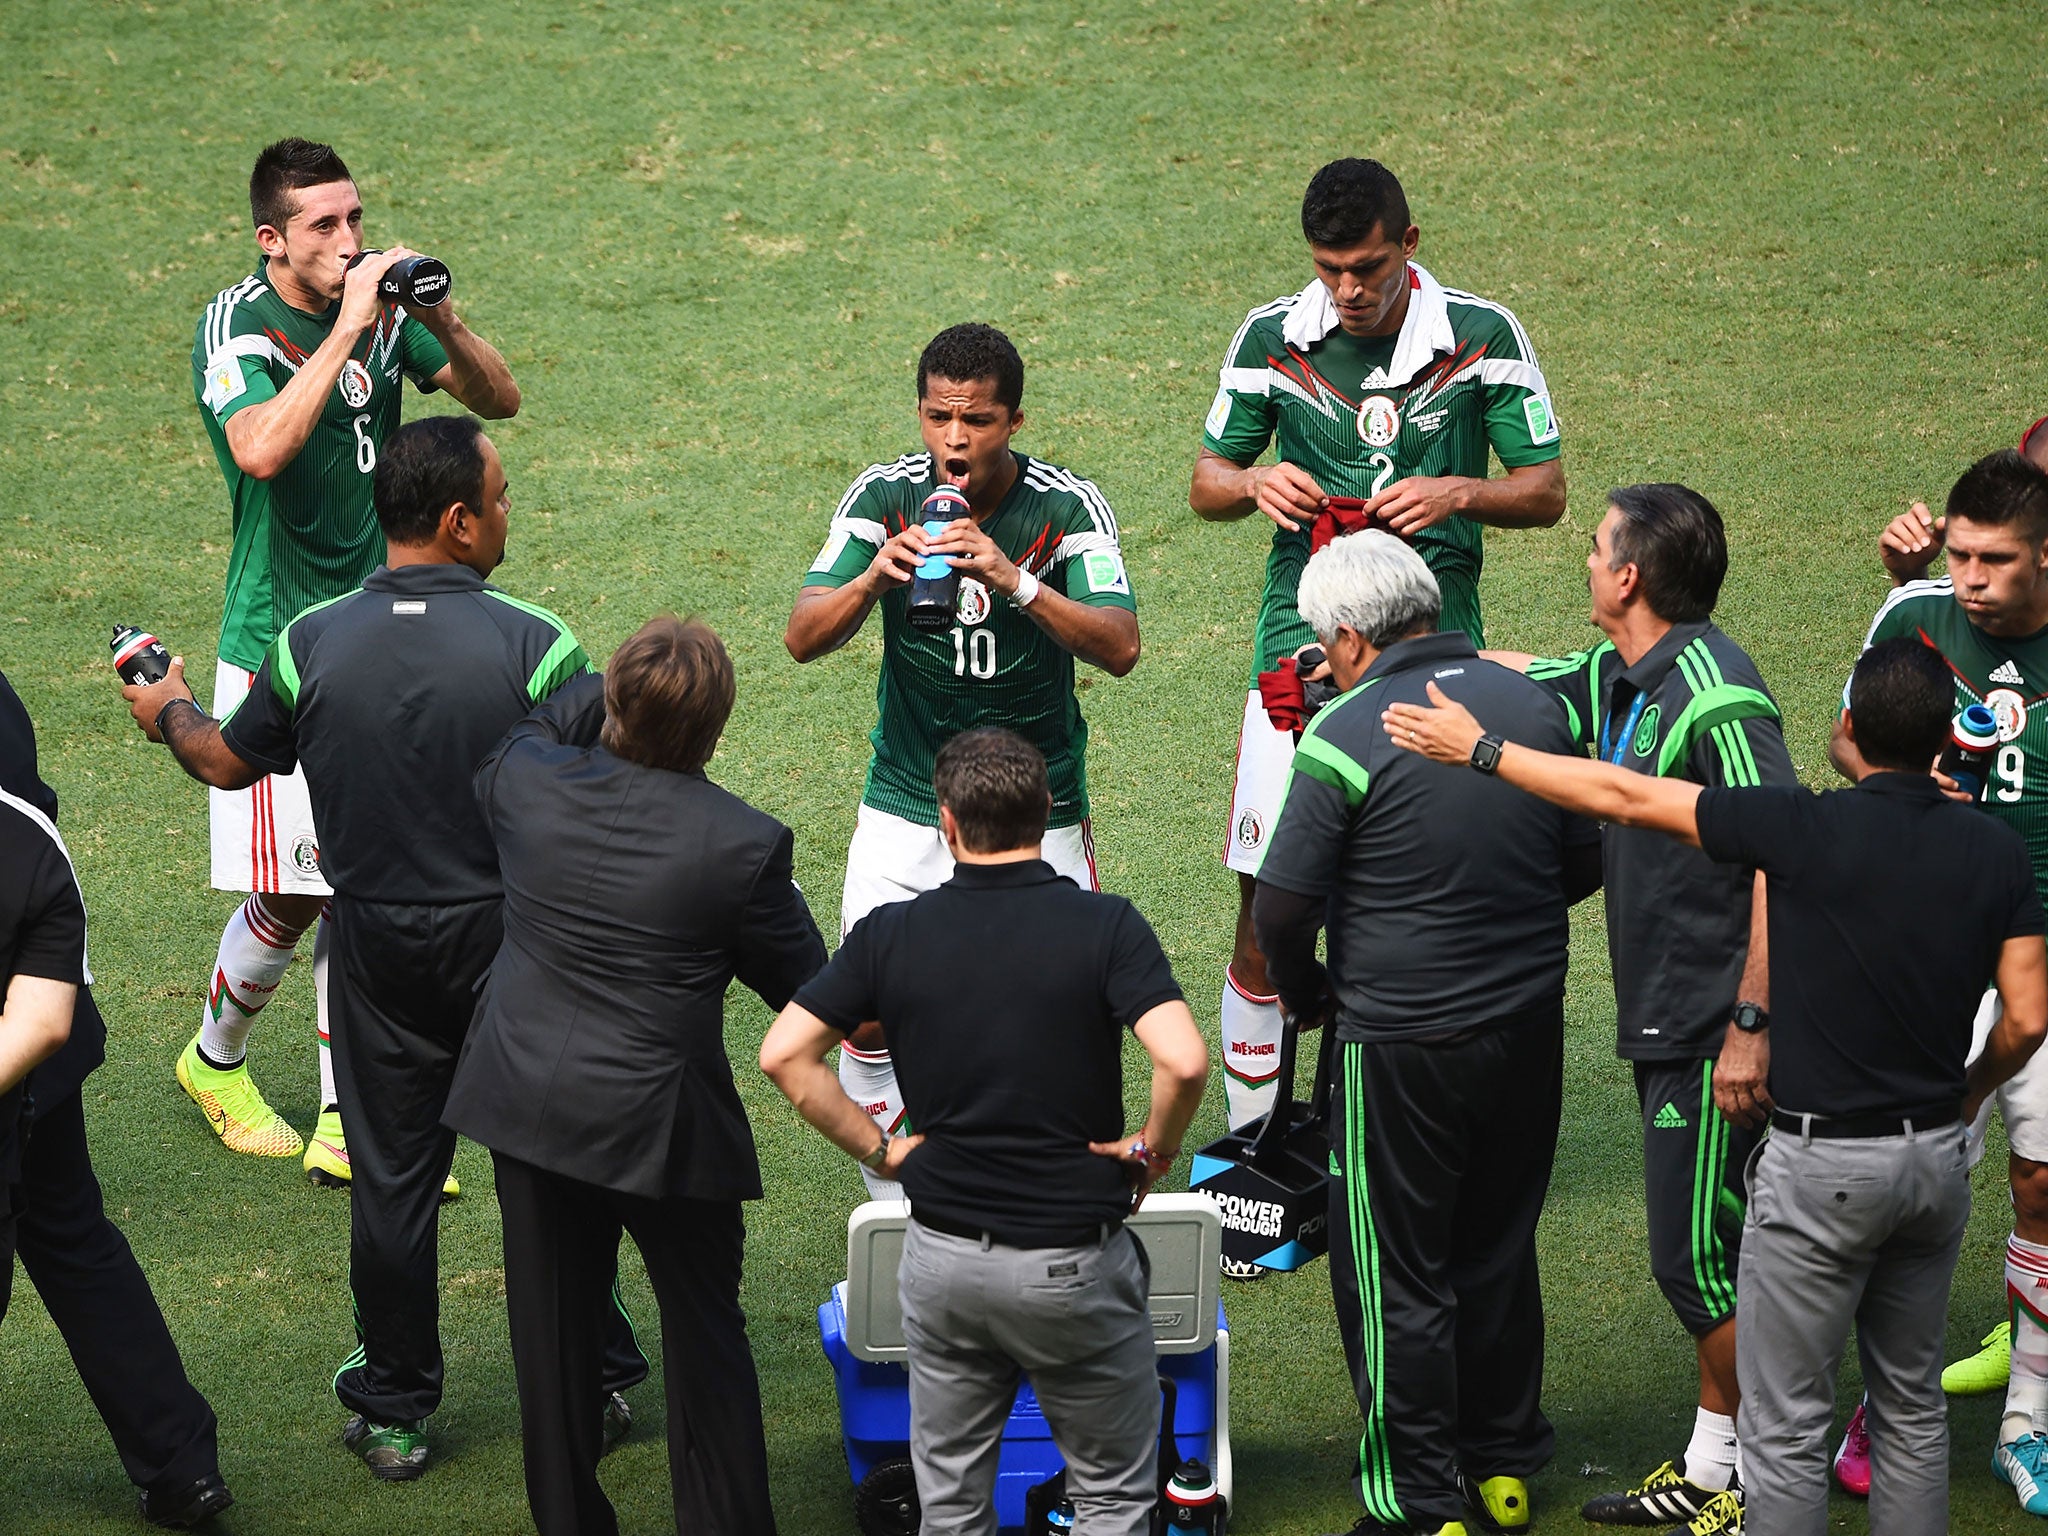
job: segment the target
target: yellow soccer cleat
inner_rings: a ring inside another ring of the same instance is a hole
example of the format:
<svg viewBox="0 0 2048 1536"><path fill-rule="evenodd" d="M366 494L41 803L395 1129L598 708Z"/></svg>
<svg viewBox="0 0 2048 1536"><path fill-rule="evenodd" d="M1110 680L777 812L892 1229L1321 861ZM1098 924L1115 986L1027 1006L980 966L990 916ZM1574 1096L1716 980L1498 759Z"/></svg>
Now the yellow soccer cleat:
<svg viewBox="0 0 2048 1536"><path fill-rule="evenodd" d="M297 1132L268 1106L249 1074L246 1060L225 1071L210 1066L199 1056L197 1034L177 1059L174 1073L181 1087L201 1109L214 1132L231 1151L259 1156L288 1157L298 1154L304 1144Z"/></svg>
<svg viewBox="0 0 2048 1536"><path fill-rule="evenodd" d="M1460 1489L1479 1529L1519 1534L1528 1529L1531 1517L1529 1492L1524 1481L1513 1476L1497 1476L1474 1481L1460 1474Z"/></svg>
<svg viewBox="0 0 2048 1536"><path fill-rule="evenodd" d="M2001 1321L1982 1341L1982 1347L1978 1353L1952 1363L1943 1370L1940 1380L1943 1393L1950 1395L1979 1395L2004 1390L2010 1380L2011 1330L2009 1321Z"/></svg>
<svg viewBox="0 0 2048 1536"><path fill-rule="evenodd" d="M345 1136L337 1108L330 1106L322 1112L307 1143L302 1165L310 1183L320 1187L346 1189L350 1187L351 1171ZM457 1198L461 1193L459 1182L451 1172L444 1182L441 1199L445 1202Z"/></svg>

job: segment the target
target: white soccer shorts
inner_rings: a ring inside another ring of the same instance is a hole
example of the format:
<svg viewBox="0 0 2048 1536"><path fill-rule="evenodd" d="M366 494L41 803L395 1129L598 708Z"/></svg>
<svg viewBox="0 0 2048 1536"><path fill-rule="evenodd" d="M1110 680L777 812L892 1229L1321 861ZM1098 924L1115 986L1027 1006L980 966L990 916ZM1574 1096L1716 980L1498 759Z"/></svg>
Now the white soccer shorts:
<svg viewBox="0 0 2048 1536"><path fill-rule="evenodd" d="M1980 1111L1969 1132L1969 1162L1973 1168L1983 1155L1990 1111L1995 1103L2005 1126L2010 1150L2025 1160L2048 1163L2048 1052L2038 1051L1994 1095ZM1973 1063L1983 1049L1990 1032L2002 1014L2002 1005L1995 989L1986 992L1975 1017L1969 1059Z"/></svg>
<svg viewBox="0 0 2048 1536"><path fill-rule="evenodd" d="M228 891L330 896L333 892L321 875L318 840L302 767L289 776L269 775L241 791L209 790L212 887ZM217 663L212 709L215 719L224 719L244 700L256 675L223 660Z"/></svg>
<svg viewBox="0 0 2048 1536"><path fill-rule="evenodd" d="M1238 750L1230 816L1223 859L1230 869L1257 876L1282 805L1295 750L1294 734L1273 727L1257 688L1248 693Z"/></svg>
<svg viewBox="0 0 2048 1536"><path fill-rule="evenodd" d="M862 804L849 848L842 903L841 941L862 918L879 906L910 899L951 879L956 864L939 831ZM893 1133L903 1128L904 1107L888 1051L865 1052L842 1044L838 1074L843 1088L879 1126ZM1054 870L1087 890L1099 890L1090 825L1086 820L1074 826L1046 830L1041 854ZM904 1199L901 1186L860 1170L873 1200Z"/></svg>

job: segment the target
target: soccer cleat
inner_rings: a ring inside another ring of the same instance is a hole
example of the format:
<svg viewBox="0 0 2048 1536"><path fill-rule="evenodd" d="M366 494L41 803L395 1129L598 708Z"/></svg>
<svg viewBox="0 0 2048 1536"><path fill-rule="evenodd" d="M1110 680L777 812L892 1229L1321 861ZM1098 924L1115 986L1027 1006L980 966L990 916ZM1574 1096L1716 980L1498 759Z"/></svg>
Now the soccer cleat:
<svg viewBox="0 0 2048 1536"><path fill-rule="evenodd" d="M1696 1515L1683 1524L1670 1528L1664 1536L1723 1536L1727 1533L1740 1533L1743 1529L1743 1505L1738 1491L1731 1490L1716 1493Z"/></svg>
<svg viewBox="0 0 2048 1536"><path fill-rule="evenodd" d="M268 1106L249 1074L246 1060L225 1071L210 1066L199 1056L197 1033L176 1061L175 1076L182 1088L201 1109L214 1132L231 1151L260 1156L287 1157L298 1155L303 1144L297 1132Z"/></svg>
<svg viewBox="0 0 2048 1536"><path fill-rule="evenodd" d="M409 1480L419 1477L426 1468L429 1450L421 1423L381 1426L372 1424L359 1414L350 1418L342 1431L342 1444L363 1461L374 1476L381 1480Z"/></svg>
<svg viewBox="0 0 2048 1536"><path fill-rule="evenodd" d="M1233 1260L1227 1257L1221 1257L1219 1263L1220 1273L1224 1279L1240 1282L1250 1282L1263 1279L1269 1272L1266 1268L1250 1261Z"/></svg>
<svg viewBox="0 0 2048 1536"><path fill-rule="evenodd" d="M1836 1483L1844 1492L1859 1498L1868 1498L1871 1484L1870 1440L1867 1427L1865 1405L1860 1401L1846 1428L1844 1438L1833 1461L1833 1476Z"/></svg>
<svg viewBox="0 0 2048 1536"><path fill-rule="evenodd" d="M1532 1517L1527 1485L1518 1478L1503 1475L1476 1481L1460 1471L1458 1475L1459 1489L1476 1526L1482 1531L1512 1533L1526 1530Z"/></svg>
<svg viewBox="0 0 2048 1536"><path fill-rule="evenodd" d="M1720 1494L1686 1479L1678 1462L1668 1460L1644 1479L1642 1483L1628 1491L1597 1496L1582 1507L1582 1519L1590 1523L1648 1527L1677 1522L1681 1526L1701 1515Z"/></svg>
<svg viewBox="0 0 2048 1536"><path fill-rule="evenodd" d="M1941 1374L1941 1389L1948 1395L1976 1395L2005 1390L2010 1376L2011 1330L2009 1321L2002 1321L1982 1339L1982 1347L1978 1353L1952 1363Z"/></svg>
<svg viewBox="0 0 2048 1536"><path fill-rule="evenodd" d="M2022 1510L2037 1516L2048 1516L2048 1436L2037 1431L1999 1446L1994 1454L1994 1467L1998 1474L2013 1487Z"/></svg>
<svg viewBox="0 0 2048 1536"><path fill-rule="evenodd" d="M309 1182L320 1188L348 1189L352 1177L345 1137L337 1108L331 1106L323 1110L307 1143L302 1165ZM451 1172L444 1181L442 1196L444 1202L460 1196L460 1183Z"/></svg>
<svg viewBox="0 0 2048 1536"><path fill-rule="evenodd" d="M633 1421L632 1408L622 1393L614 1392L609 1395L602 1413L602 1432L600 1456L608 1455L630 1433Z"/></svg>

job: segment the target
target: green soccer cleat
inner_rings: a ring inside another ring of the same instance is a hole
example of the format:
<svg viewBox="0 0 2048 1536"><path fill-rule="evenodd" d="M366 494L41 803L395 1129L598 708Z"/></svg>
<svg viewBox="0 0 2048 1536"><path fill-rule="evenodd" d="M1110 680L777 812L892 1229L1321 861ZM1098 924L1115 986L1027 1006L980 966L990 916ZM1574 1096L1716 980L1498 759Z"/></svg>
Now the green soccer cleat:
<svg viewBox="0 0 2048 1536"><path fill-rule="evenodd" d="M1508 1475L1476 1480L1461 1473L1458 1477L1460 1491L1476 1526L1486 1532L1517 1533L1528 1529L1531 1517L1529 1493L1523 1480Z"/></svg>
<svg viewBox="0 0 2048 1536"><path fill-rule="evenodd" d="M359 1413L348 1421L342 1432L343 1445L361 1459L376 1478L389 1481L412 1480L424 1473L430 1453L422 1422L382 1426L372 1424Z"/></svg>
<svg viewBox="0 0 2048 1536"><path fill-rule="evenodd" d="M350 1188L352 1175L345 1137L337 1107L330 1106L323 1110L307 1143L302 1165L309 1181L317 1187L344 1189ZM461 1192L459 1182L451 1172L444 1181L442 1196L444 1202L457 1198Z"/></svg>
<svg viewBox="0 0 2048 1536"><path fill-rule="evenodd" d="M174 1072L181 1087L201 1109L214 1132L230 1150L256 1156L287 1157L298 1155L303 1144L297 1132L271 1109L250 1077L246 1060L225 1071L208 1065L199 1055L197 1033L176 1061Z"/></svg>
<svg viewBox="0 0 2048 1536"><path fill-rule="evenodd" d="M1940 1380L1943 1393L1950 1395L1978 1395L2005 1390L2010 1376L2011 1330L2009 1321L2002 1321L1982 1339L1982 1347L1978 1353L1952 1363L1943 1370Z"/></svg>

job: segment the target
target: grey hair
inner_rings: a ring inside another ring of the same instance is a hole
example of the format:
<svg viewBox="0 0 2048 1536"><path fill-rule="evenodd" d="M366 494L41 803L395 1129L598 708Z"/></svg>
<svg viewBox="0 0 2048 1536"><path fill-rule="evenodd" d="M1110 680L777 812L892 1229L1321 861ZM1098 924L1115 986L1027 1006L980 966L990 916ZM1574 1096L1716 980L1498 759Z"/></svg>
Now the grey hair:
<svg viewBox="0 0 2048 1536"><path fill-rule="evenodd" d="M1379 530L1369 529L1340 537L1311 557L1299 581L1298 609L1323 643L1331 643L1341 625L1350 627L1378 650L1420 629L1434 630L1441 612L1441 592L1436 579L1419 554L1395 536Z"/></svg>

